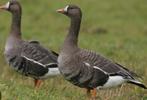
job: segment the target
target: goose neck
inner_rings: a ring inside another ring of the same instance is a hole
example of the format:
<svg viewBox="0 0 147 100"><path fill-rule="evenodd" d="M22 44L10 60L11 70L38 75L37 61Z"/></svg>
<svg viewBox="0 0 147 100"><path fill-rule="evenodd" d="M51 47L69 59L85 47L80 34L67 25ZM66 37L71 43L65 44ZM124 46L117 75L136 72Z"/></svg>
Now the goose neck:
<svg viewBox="0 0 147 100"><path fill-rule="evenodd" d="M81 22L81 18L71 18L71 21L69 31L67 36L64 42L64 45L72 47L77 47L78 45L78 38L80 27Z"/></svg>
<svg viewBox="0 0 147 100"><path fill-rule="evenodd" d="M10 32L10 35L20 38L21 38L21 11L19 12L12 12L12 20Z"/></svg>

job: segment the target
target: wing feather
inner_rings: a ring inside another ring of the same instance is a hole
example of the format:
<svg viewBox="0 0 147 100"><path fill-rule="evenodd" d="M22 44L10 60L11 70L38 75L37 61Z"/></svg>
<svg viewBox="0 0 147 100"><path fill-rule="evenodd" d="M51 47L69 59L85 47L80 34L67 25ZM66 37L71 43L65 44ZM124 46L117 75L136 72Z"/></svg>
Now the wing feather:
<svg viewBox="0 0 147 100"><path fill-rule="evenodd" d="M131 77L133 79L135 78L133 77L137 75L137 74L133 72L122 66L121 66L118 64L100 55L94 52L86 50L81 50L78 54L82 60L88 63L92 66L96 66L109 74L121 73L122 74Z"/></svg>

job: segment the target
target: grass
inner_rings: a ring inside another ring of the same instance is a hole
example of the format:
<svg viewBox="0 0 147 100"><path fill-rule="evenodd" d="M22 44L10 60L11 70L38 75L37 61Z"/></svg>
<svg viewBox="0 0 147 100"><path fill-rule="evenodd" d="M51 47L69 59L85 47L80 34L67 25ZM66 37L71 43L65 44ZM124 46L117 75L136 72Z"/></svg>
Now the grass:
<svg viewBox="0 0 147 100"><path fill-rule="evenodd" d="M131 69L143 77L143 83L147 84L147 36L147 12L146 0L142 1L143 0L112 0L114 1L106 0L89 0L84 1L76 0L65 1L53 0L34 0L20 0L23 8L22 24L22 28L23 38L30 40L37 40L41 42L45 47L50 48L58 52L64 39L68 29L69 25L69 19L62 15L55 12L58 8L63 7L68 4L75 4L79 5L82 9L83 13L83 17L79 40L79 45L84 48L91 49L111 59L120 63L130 69ZM8 12L0 11L0 75L0 88L2 100L86 100L86 94L84 90L72 85L66 81L60 76L47 79L42 86L39 91L34 90L32 78L24 77L15 72L6 64L3 53L4 49L4 45L9 32L9 28L11 20L11 16ZM106 99L113 100L147 100L147 91L131 85L124 85L120 88L117 88L109 90L102 90L97 92L98 100L102 100ZM5 0L1 0L0 4L8 2Z"/></svg>

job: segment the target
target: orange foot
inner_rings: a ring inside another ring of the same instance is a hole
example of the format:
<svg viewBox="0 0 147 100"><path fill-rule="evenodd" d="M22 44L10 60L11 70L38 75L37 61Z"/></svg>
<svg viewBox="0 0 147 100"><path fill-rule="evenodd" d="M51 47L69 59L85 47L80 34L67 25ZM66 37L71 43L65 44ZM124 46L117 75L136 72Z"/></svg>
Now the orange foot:
<svg viewBox="0 0 147 100"><path fill-rule="evenodd" d="M39 88L42 82L42 80L36 79L34 79L34 82L35 88Z"/></svg>
<svg viewBox="0 0 147 100"><path fill-rule="evenodd" d="M92 89L87 89L87 95L90 99L91 100L96 100L96 88Z"/></svg>

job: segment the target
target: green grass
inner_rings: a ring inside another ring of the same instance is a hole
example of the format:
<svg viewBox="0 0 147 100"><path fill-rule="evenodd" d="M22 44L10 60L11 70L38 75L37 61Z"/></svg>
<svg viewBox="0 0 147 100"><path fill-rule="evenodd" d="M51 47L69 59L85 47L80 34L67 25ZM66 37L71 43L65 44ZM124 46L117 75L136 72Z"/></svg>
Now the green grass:
<svg viewBox="0 0 147 100"><path fill-rule="evenodd" d="M20 0L23 8L22 25L22 29L23 37L27 40L37 40L41 42L45 47L50 48L58 52L64 39L68 29L69 25L69 19L61 14L56 13L56 9L63 7L67 4L75 4L79 5L82 9L83 13L83 17L79 40L79 44L81 47L93 50L111 59L120 63L130 69L131 69L143 77L143 83L147 84L147 12L146 0L112 0L114 1L106 0L87 0L83 1L79 0L64 0L66 1L60 0ZM72 85L66 81L61 76L57 77L53 77L46 80L40 89L41 90L34 90L33 83L31 78L24 77L15 72L6 64L3 53L4 49L4 45L9 32L9 28L11 20L11 16L8 12L0 11L0 89L2 96L2 100L86 100L86 93L84 90ZM109 90L100 90L97 94L98 100L102 100L106 99L113 100L147 100L147 92L135 86L129 85L124 85L120 88L117 88ZM0 4L7 2L7 0L1 0Z"/></svg>

